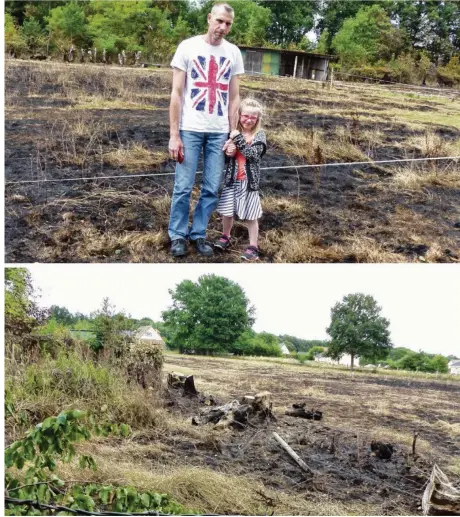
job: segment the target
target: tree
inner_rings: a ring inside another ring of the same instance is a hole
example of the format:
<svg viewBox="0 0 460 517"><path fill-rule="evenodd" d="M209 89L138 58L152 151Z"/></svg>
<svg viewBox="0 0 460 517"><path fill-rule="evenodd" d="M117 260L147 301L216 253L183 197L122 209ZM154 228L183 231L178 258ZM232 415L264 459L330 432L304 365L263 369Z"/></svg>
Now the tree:
<svg viewBox="0 0 460 517"><path fill-rule="evenodd" d="M19 28L16 23L15 19L9 12L5 13L4 27L5 49L8 52L12 52L18 54L27 49L27 45L21 32Z"/></svg>
<svg viewBox="0 0 460 517"><path fill-rule="evenodd" d="M85 13L83 8L75 0L63 6L58 6L51 10L49 16L45 17L48 24L48 29L51 34L52 41L57 48L62 50L70 47L73 43L78 47L87 43L87 30Z"/></svg>
<svg viewBox="0 0 460 517"><path fill-rule="evenodd" d="M338 55L342 66L360 66L368 64L374 64L380 60L390 60L394 54L399 53L404 47L404 33L392 25L389 17L383 8L375 5L368 7L362 7L358 12L355 17L346 19L342 27L333 39L332 44Z"/></svg>
<svg viewBox="0 0 460 517"><path fill-rule="evenodd" d="M389 321L380 315L381 309L372 296L359 293L345 296L342 302L338 302L331 310L331 322L326 332L332 337L327 354L334 359L339 359L346 353L351 354L351 365L353 369L355 356L361 356L374 361L385 358L388 354L392 346L390 340Z"/></svg>
<svg viewBox="0 0 460 517"><path fill-rule="evenodd" d="M44 30L41 26L39 22L34 17L30 17L24 21L21 31L23 37L28 47L32 53L34 53L46 46L46 35Z"/></svg>
<svg viewBox="0 0 460 517"><path fill-rule="evenodd" d="M73 325L79 319L73 315L67 308L58 306L56 305L52 305L49 310L50 310L50 316L55 319L59 323L68 326Z"/></svg>
<svg viewBox="0 0 460 517"><path fill-rule="evenodd" d="M132 321L124 312L115 312L115 306L110 302L109 298L105 297L102 302L101 307L97 312L91 315L94 320L93 326L95 333L95 338L93 341L92 346L98 355L105 351L106 358L116 361L122 358L128 349L132 341L131 333L134 328Z"/></svg>
<svg viewBox="0 0 460 517"><path fill-rule="evenodd" d="M29 360L28 353L37 345L36 341L31 334L40 327L48 316L47 310L38 307L35 297L35 293L30 273L26 268L5 268L5 342L7 353L10 357L14 357L20 360Z"/></svg>
<svg viewBox="0 0 460 517"><path fill-rule="evenodd" d="M271 11L271 21L267 31L268 42L281 46L284 48L291 44L300 44L304 37L314 26L314 14L317 9L317 2L314 0L257 0L260 5L267 8Z"/></svg>
<svg viewBox="0 0 460 517"><path fill-rule="evenodd" d="M315 357L320 354L324 353L325 349L324 347L320 346L312 346L307 353L306 359L309 360L315 360Z"/></svg>
<svg viewBox="0 0 460 517"><path fill-rule="evenodd" d="M229 40L238 45L255 46L263 46L267 36L267 29L270 24L272 14L269 8L258 5L254 0L248 0L243 2L236 0L230 0L228 3L234 8L235 14L235 21L233 25L231 33L229 35Z"/></svg>
<svg viewBox="0 0 460 517"><path fill-rule="evenodd" d="M201 276L196 283L186 279L169 292L173 300L172 306L162 314L169 337L168 343L182 352L192 350L203 353L215 353L229 351L234 342L253 324L254 308L249 305L249 301L241 287L237 284L223 277L212 274Z"/></svg>

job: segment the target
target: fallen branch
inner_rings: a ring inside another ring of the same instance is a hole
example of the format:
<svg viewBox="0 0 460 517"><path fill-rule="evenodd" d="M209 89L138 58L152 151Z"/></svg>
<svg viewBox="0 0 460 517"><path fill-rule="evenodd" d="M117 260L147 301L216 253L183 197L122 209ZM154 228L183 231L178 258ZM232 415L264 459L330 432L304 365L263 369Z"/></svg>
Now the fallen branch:
<svg viewBox="0 0 460 517"><path fill-rule="evenodd" d="M433 467L432 472L422 499L422 507L424 515L428 515L431 509L432 510L443 515L460 515L460 489L454 486L436 464Z"/></svg>
<svg viewBox="0 0 460 517"><path fill-rule="evenodd" d="M272 432L274 437L282 448L286 451L293 460L306 472L313 474L315 473L298 455L276 432Z"/></svg>

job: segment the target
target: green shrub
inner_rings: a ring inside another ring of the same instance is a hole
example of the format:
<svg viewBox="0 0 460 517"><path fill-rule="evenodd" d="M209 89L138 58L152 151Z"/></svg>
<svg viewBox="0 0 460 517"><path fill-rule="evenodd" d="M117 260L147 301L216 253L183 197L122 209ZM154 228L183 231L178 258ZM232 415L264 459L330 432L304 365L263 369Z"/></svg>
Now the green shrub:
<svg viewBox="0 0 460 517"><path fill-rule="evenodd" d="M138 386L128 386L125 372L112 366L98 364L89 359L85 360L76 352L61 350L55 359L48 356L35 363L16 369L7 365L5 383L5 398L17 405L18 412L26 412L28 425L33 424L61 411L63 407L76 407L96 413L105 413L108 419L116 422L123 421L135 428L158 425L159 419L156 391L149 390L147 393ZM6 423L8 430L14 434L23 428L11 415Z"/></svg>
<svg viewBox="0 0 460 517"><path fill-rule="evenodd" d="M460 61L458 56L452 57L447 65L438 67L437 72L437 78L440 83L447 86L456 86L460 85Z"/></svg>

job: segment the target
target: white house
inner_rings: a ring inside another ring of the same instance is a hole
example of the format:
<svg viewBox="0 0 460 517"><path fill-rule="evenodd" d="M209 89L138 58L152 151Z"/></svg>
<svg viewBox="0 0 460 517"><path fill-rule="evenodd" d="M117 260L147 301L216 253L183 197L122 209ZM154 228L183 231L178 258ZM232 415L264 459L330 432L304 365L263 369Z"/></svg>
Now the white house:
<svg viewBox="0 0 460 517"><path fill-rule="evenodd" d="M290 355L290 352L285 343L280 343L280 345L279 346L283 355Z"/></svg>
<svg viewBox="0 0 460 517"><path fill-rule="evenodd" d="M134 331L129 331L125 333L132 337L136 340L153 344L164 346L164 342L158 331L151 326L144 326Z"/></svg>
<svg viewBox="0 0 460 517"><path fill-rule="evenodd" d="M320 354L315 357L315 361L321 362L334 365L340 365L348 367L351 367L351 354L345 354L338 360L333 359L323 354ZM354 366L359 366L359 357L355 356L354 359Z"/></svg>
<svg viewBox="0 0 460 517"><path fill-rule="evenodd" d="M452 374L456 375L460 375L460 360L453 360L448 363L449 373Z"/></svg>

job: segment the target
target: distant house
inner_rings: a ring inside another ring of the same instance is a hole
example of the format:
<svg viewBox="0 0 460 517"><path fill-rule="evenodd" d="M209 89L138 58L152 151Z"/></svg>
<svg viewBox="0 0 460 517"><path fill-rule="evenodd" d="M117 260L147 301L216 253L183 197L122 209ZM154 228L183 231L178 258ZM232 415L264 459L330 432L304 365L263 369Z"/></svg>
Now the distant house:
<svg viewBox="0 0 460 517"><path fill-rule="evenodd" d="M263 48L264 47L255 47L239 46L243 57L245 70L245 74L260 74L286 76L322 81L327 80L329 62L336 57L329 55L316 54L299 51Z"/></svg>
<svg viewBox="0 0 460 517"><path fill-rule="evenodd" d="M448 363L449 373L455 375L460 375L460 360L453 360Z"/></svg>
<svg viewBox="0 0 460 517"><path fill-rule="evenodd" d="M150 326L144 326L134 331L127 332L127 336L128 335L139 341L146 342L157 345L164 346L164 342L157 330Z"/></svg>
<svg viewBox="0 0 460 517"><path fill-rule="evenodd" d="M345 354L338 360L332 359L326 355L327 348L324 353L315 356L315 361L321 362L334 365L340 365L342 366L351 367L351 354ZM354 360L354 366L359 366L359 357L355 355Z"/></svg>
<svg viewBox="0 0 460 517"><path fill-rule="evenodd" d="M280 343L281 354L282 353L284 355L290 355L290 352L285 343Z"/></svg>

